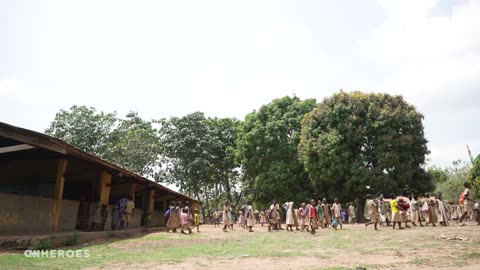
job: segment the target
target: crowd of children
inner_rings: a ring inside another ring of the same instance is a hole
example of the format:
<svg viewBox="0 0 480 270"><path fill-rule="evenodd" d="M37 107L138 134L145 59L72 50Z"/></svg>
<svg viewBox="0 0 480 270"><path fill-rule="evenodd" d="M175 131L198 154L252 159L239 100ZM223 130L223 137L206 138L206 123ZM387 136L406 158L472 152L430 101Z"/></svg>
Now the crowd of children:
<svg viewBox="0 0 480 270"><path fill-rule="evenodd" d="M188 201L184 204L180 201L176 202L172 202L169 208L165 213L165 217L167 221L167 232L170 232L170 230L176 234L178 228L182 234L186 234L186 231L188 231L188 234L192 234L192 228L196 228L198 233L200 232L199 228L200 224L200 218L198 208L191 212L190 206Z"/></svg>
<svg viewBox="0 0 480 270"><path fill-rule="evenodd" d="M233 230L236 222L242 227L253 233L253 226L257 223L268 226L268 231L283 230L281 221L285 221L287 231L300 231L315 234L319 228L330 228L343 230L343 222L356 223L356 208L351 202L345 210L336 197L333 204L329 204L326 198L316 201L312 199L297 205L293 202L286 202L281 206L274 199L269 208L258 211L254 211L251 200L241 208L237 213L229 202L225 203L222 211L213 211L213 223L215 227L220 227L220 220L223 224L223 231ZM443 200L441 192L431 196L427 194L421 198L413 195L406 197L391 194L386 199L381 193L375 200L372 195L367 195L364 216L369 221L365 224L365 228L373 224L376 231L379 225L392 226L393 229L399 229L410 228L409 223L416 227L417 225L424 226L435 225L447 226L450 221L455 221L461 225L464 220L476 220L480 226L480 211L469 183L465 183L465 189L459 202L451 203ZM184 206L181 202L174 202L166 212L167 224L167 232L171 230L175 233L179 228L182 233L192 233L192 227L196 227L199 232L200 218L197 210L191 213L188 201Z"/></svg>

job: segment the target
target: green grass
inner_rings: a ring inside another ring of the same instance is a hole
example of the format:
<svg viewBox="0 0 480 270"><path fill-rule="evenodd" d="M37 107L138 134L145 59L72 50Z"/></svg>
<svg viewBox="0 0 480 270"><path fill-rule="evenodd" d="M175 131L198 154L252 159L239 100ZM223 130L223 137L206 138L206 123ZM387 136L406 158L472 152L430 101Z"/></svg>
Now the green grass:
<svg viewBox="0 0 480 270"><path fill-rule="evenodd" d="M467 242L441 241L434 238L437 233L430 231L420 232L411 238L406 233L399 237L394 237L396 232L392 232L387 228L382 232L375 232L371 230L346 230L342 231L322 230L315 236L305 233L271 232L259 232L251 234L241 231L225 233L218 231L188 235L156 233L137 238L118 240L113 242L82 247L67 247L83 250L88 249L90 253L90 258L25 258L23 252L5 253L0 253L0 269L72 269L119 264L146 263L174 264L184 262L191 258L208 258L209 262L225 262L233 259L260 258L288 258L309 257L327 262L340 254L346 254L357 257L379 255L405 259L411 257L413 252L417 256L399 265L415 265L444 266L468 260L470 262L480 262L480 241ZM422 250L430 250L438 249L438 259L434 260L428 256L422 256ZM337 266L317 269L355 269L346 264ZM462 251L454 256L450 254L444 254L443 250L450 251ZM384 268L380 264L368 266L378 269Z"/></svg>

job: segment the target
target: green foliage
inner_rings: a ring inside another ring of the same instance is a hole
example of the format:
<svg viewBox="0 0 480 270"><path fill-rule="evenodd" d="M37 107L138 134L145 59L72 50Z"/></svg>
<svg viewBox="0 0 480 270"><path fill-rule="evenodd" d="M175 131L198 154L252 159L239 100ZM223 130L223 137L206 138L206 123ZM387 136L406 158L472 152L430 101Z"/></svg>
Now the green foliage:
<svg viewBox="0 0 480 270"><path fill-rule="evenodd" d="M435 166L433 166L427 170L428 174L432 177L432 182L436 185L447 181L448 177L448 173L447 170L439 168Z"/></svg>
<svg viewBox="0 0 480 270"><path fill-rule="evenodd" d="M340 92L326 99L304 118L302 125L301 141L299 147L299 154L314 186L322 194L331 198L338 197L347 200L365 196L366 192L381 193L399 192L406 189L416 192L424 192L433 189L431 179L420 166L424 163L425 157L428 152L422 124L423 116L419 113L400 96L391 96L387 94L367 94L359 92L346 93Z"/></svg>
<svg viewBox="0 0 480 270"><path fill-rule="evenodd" d="M48 134L63 140L82 150L98 156L124 168L145 176L151 176L155 167L159 152L159 141L157 132L153 127L151 122L143 120L134 112L129 113L125 119L116 119L116 113L106 113L102 112L98 113L95 108L83 106L72 106L69 111L61 110L45 131Z"/></svg>
<svg viewBox="0 0 480 270"><path fill-rule="evenodd" d="M241 131L238 138L238 157L242 164L243 179L242 188L246 194L260 204L266 205L271 199L286 200L303 200L312 195L312 188L302 164L298 159L297 152L297 147L300 140L300 123L305 114L311 111L315 106L315 100L309 99L303 101L296 97L285 97L276 100L247 115L244 122L241 126Z"/></svg>
<svg viewBox="0 0 480 270"><path fill-rule="evenodd" d="M76 230L75 230L72 235L72 236L68 241L66 244L68 246L74 246L78 244L80 240L80 236L78 231Z"/></svg>
<svg viewBox="0 0 480 270"><path fill-rule="evenodd" d="M49 250L51 247L51 240L49 239L39 239L41 240L36 240L32 245L32 250Z"/></svg>
<svg viewBox="0 0 480 270"><path fill-rule="evenodd" d="M203 113L196 112L182 117L173 117L169 119L161 119L157 121L160 125L159 131L161 146L161 159L162 169L156 179L170 184L174 184L180 187L182 191L198 194L204 186L209 184L208 180L211 166L210 139L207 125L207 121Z"/></svg>
<svg viewBox="0 0 480 270"><path fill-rule="evenodd" d="M60 139L82 150L98 156L103 157L106 151L107 143L110 139L110 134L116 126L119 120L116 117L116 113L106 113L102 112L98 113L94 107L78 106L74 105L68 111L61 109L56 115L49 128L45 130L45 133Z"/></svg>
<svg viewBox="0 0 480 270"><path fill-rule="evenodd" d="M475 193L477 197L480 197L480 155L478 155L474 161L473 165L468 175L468 179L476 191L476 193Z"/></svg>
<svg viewBox="0 0 480 270"><path fill-rule="evenodd" d="M467 179L471 166L470 164L463 162L458 160L453 162L451 167L442 170L446 172L447 179L443 182L437 184L436 187L435 192L441 192L444 200L451 202L458 203L459 196L461 192L465 189L464 184Z"/></svg>
<svg viewBox="0 0 480 270"><path fill-rule="evenodd" d="M160 145L158 131L153 127L152 122L143 120L136 112L130 112L125 119L120 120L118 125L110 135L106 148L104 158L129 170L145 176L153 176L155 167L158 163L158 157L160 153Z"/></svg>
<svg viewBox="0 0 480 270"><path fill-rule="evenodd" d="M161 169L156 178L159 181L177 185L184 191L194 194L199 199L203 198L208 213L211 208L210 203L211 198L217 199L224 191L229 202L233 202L232 194L235 193L235 187L238 183L239 172L235 169L238 167L235 161L235 145L238 120L227 118L223 119L213 118L206 118L202 112L196 112L185 116L159 120L160 127L159 131L161 147Z"/></svg>

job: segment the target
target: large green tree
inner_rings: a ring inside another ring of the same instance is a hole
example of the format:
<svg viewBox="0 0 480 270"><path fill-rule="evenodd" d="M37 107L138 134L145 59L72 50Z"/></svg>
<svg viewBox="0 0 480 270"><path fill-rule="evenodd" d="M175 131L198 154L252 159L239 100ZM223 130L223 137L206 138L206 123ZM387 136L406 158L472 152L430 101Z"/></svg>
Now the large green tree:
<svg viewBox="0 0 480 270"><path fill-rule="evenodd" d="M362 201L367 193L378 193L423 192L434 189L430 178L421 167L425 160L425 156L429 153L424 135L422 120L423 116L411 105L406 102L402 96L393 96L386 94L369 94L358 92L347 93L341 91L326 99L304 118L302 125L301 141L299 145L299 155L317 191L331 198L338 197L345 202L357 198Z"/></svg>
<svg viewBox="0 0 480 270"><path fill-rule="evenodd" d="M209 215L211 200L215 200L224 193L230 201L234 201L232 195L235 191L235 186L238 178L238 174L235 169L237 167L234 158L237 120L233 119L206 118L202 112L195 112L182 117L175 117L159 120L160 126L159 130L161 145L161 169L156 180L178 186L182 191L190 193L196 198L205 202L201 207L205 207L203 213Z"/></svg>
<svg viewBox="0 0 480 270"><path fill-rule="evenodd" d="M108 160L125 168L141 175L153 177L158 163L160 152L160 144L158 132L153 126L152 122L144 120L138 116L137 112L130 112L125 119L121 119L115 129L111 132L108 140L104 157Z"/></svg>
<svg viewBox="0 0 480 270"><path fill-rule="evenodd" d="M115 113L111 113L97 112L95 108L83 106L74 106L67 110L61 110L56 115L49 128L45 130L46 133L63 140L80 149L100 157L113 163L119 166L144 176L153 176L154 171L157 166L157 162L159 155L159 141L158 134L150 121L143 120L134 112L129 113L124 120L117 118Z"/></svg>
<svg viewBox="0 0 480 270"><path fill-rule="evenodd" d="M313 189L301 162L298 160L297 147L300 140L300 123L305 114L309 112L315 107L316 103L315 99L300 100L299 98L286 96L275 100L246 116L241 128L238 139L238 156L241 161L243 177L242 187L246 194L253 199L260 205L265 205L273 199L282 200L304 200L313 194Z"/></svg>
<svg viewBox="0 0 480 270"><path fill-rule="evenodd" d="M60 139L82 150L98 156L103 157L106 151L107 143L110 139L110 134L116 127L118 123L118 120L115 113L111 113L97 112L94 107L78 106L74 105L68 110L60 110L56 115L54 119L50 124L49 128L45 129L45 133Z"/></svg>
<svg viewBox="0 0 480 270"><path fill-rule="evenodd" d="M228 201L234 205L238 204L238 200L241 196L238 190L241 175L238 169L239 165L235 157L236 151L236 143L238 130L240 123L237 119L231 118L208 118L207 123L210 134L211 141L212 161L212 168L211 175L213 179L214 185L215 198L221 198L222 192Z"/></svg>

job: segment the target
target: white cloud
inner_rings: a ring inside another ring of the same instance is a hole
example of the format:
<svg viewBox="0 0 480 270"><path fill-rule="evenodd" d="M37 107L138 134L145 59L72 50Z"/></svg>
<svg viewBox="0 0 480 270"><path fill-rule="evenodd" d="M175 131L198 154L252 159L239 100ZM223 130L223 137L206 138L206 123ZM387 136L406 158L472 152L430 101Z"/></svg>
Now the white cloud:
<svg viewBox="0 0 480 270"><path fill-rule="evenodd" d="M379 90L402 94L425 115L425 130L431 152L431 162L435 164L448 165L455 159L467 159L465 147L466 142L474 149L478 149L479 145L475 134L479 134L480 130L474 123L480 111L478 104L480 97L480 1L469 1L453 6L450 15L440 16L432 16L432 11L439 4L438 0L417 1L409 0L407 1L377 1L386 13L386 20L368 37L360 42L357 54L363 58L379 66L386 74L379 84Z"/></svg>
<svg viewBox="0 0 480 270"><path fill-rule="evenodd" d="M460 56L468 54L472 51L479 52L480 42L480 1L469 1L462 5L454 6L450 17L444 16L429 16L432 10L439 0L420 1L408 0L406 1L379 1L380 5L384 8L388 19L367 39L362 41L358 53L364 57L382 64L407 64L413 61L426 61L434 59Z"/></svg>

